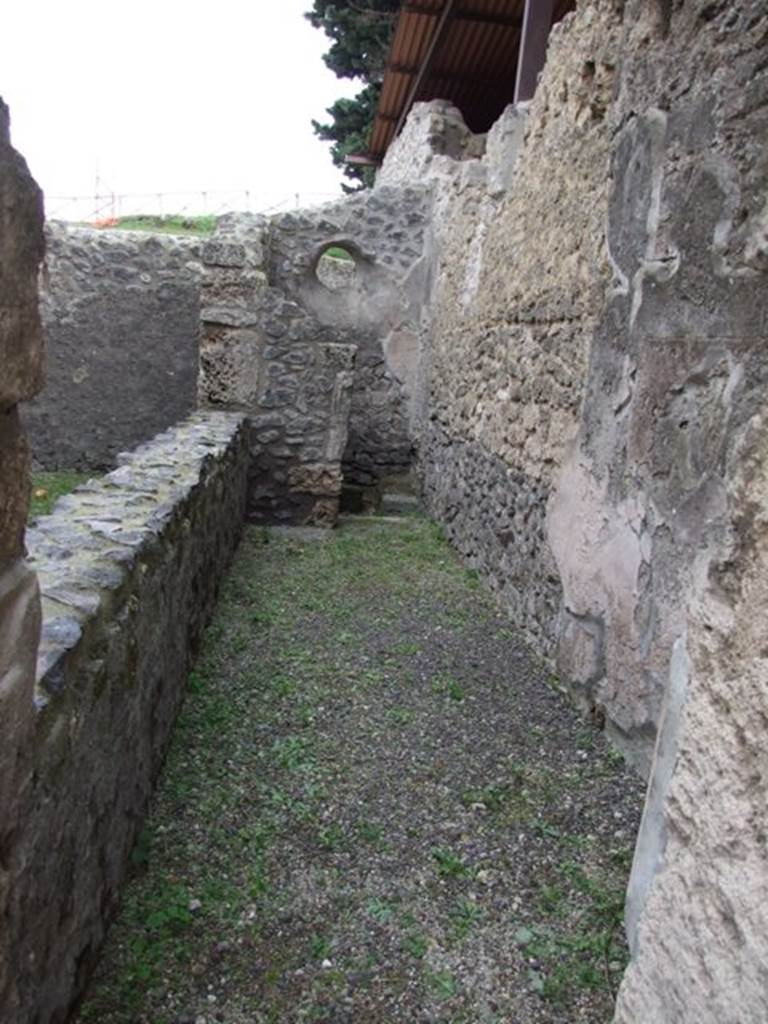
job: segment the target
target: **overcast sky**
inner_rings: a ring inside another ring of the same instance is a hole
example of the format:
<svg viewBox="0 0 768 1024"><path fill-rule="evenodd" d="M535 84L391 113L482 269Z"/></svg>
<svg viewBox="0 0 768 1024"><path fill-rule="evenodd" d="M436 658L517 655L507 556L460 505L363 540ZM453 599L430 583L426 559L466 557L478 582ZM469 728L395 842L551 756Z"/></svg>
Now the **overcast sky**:
<svg viewBox="0 0 768 1024"><path fill-rule="evenodd" d="M204 3L193 0L133 0L129 3L79 0L8 0L3 13L3 54L0 69L0 94L11 109L12 139L44 191L49 215L63 212L55 196L93 196L97 177L103 194L250 191L253 209L291 202L297 192L306 206L340 192L341 173L333 167L327 145L315 138L309 121L326 119L325 110L339 95L354 95L360 84L336 79L320 59L330 41L302 17L312 0L218 0ZM202 205L202 197L164 197L163 208ZM211 195L206 202L212 211L229 197Z"/></svg>

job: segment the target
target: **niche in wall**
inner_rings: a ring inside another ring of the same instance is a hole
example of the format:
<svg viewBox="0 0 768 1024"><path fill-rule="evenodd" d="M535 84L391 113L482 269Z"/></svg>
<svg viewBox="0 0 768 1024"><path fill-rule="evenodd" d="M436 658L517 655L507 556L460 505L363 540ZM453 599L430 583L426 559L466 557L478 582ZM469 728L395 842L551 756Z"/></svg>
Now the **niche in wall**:
<svg viewBox="0 0 768 1024"><path fill-rule="evenodd" d="M315 266L315 275L320 284L332 292L343 292L356 286L358 277L358 269L356 257L350 250L342 245L329 245L321 254Z"/></svg>

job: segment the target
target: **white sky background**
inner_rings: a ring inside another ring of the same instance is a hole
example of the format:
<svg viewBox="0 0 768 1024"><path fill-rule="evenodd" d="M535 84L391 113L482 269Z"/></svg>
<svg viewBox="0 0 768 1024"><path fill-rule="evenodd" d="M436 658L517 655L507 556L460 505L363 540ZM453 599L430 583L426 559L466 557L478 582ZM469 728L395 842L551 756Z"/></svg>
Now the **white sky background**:
<svg viewBox="0 0 768 1024"><path fill-rule="evenodd" d="M0 67L0 94L11 109L11 138L45 193L48 214L84 215L53 201L58 196L93 196L98 175L101 191L121 194L250 191L252 209L294 204L297 192L302 205L312 205L340 192L341 173L331 162L328 145L314 137L310 119L328 120L325 110L340 95L353 95L362 85L334 77L320 58L331 42L301 16L312 0L185 0L111 0L10 0L3 13L3 55ZM203 212L201 195L164 198L164 213L191 206L191 212ZM210 196L206 205L211 213L220 204L244 208L245 197ZM157 199L137 202L150 213L159 208ZM137 201L125 202L123 212L136 212Z"/></svg>

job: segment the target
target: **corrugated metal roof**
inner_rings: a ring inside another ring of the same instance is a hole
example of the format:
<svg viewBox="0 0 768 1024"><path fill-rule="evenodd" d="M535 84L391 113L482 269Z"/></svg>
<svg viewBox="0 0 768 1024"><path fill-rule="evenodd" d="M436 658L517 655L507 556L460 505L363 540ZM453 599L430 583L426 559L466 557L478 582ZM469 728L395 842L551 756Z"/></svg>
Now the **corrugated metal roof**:
<svg viewBox="0 0 768 1024"><path fill-rule="evenodd" d="M394 32L375 120L370 139L369 154L376 159L381 159L395 136L398 126L413 102L440 98L449 100L459 107L470 129L475 132L485 132L514 98L516 71L525 0L404 0ZM553 24L575 7L575 0L560 0L554 5ZM442 28L427 68L422 69L442 20Z"/></svg>

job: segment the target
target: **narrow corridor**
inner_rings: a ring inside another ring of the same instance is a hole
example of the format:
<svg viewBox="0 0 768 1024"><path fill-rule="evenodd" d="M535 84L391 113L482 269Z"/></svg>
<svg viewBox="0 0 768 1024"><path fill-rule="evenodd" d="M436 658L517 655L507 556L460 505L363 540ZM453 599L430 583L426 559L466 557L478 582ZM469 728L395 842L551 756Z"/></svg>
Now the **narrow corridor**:
<svg viewBox="0 0 768 1024"><path fill-rule="evenodd" d="M133 854L133 877L78 1021L82 1024L372 1024L442 1022L453 1024L608 1023L625 956L621 909L643 790L593 726L579 720L487 595L425 518L353 519L334 532L248 528L193 674L150 819Z"/></svg>

